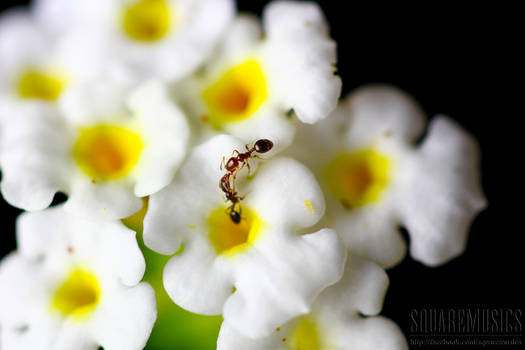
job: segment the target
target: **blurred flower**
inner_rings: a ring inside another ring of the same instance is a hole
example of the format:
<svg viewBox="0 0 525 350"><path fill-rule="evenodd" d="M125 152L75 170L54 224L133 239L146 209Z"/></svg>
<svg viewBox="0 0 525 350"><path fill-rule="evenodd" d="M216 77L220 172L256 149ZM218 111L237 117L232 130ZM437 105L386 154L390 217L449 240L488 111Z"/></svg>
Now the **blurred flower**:
<svg viewBox="0 0 525 350"><path fill-rule="evenodd" d="M308 169L290 158L272 160L260 168L252 179L236 178L240 189L247 194L240 205L241 221L237 224L231 219L218 184L223 174L220 169L221 159L236 150L243 150L244 144L232 137L224 135L216 137L194 149L181 169L175 181L163 190L151 196L144 224L144 239L146 246L162 254L175 254L164 268L164 285L169 296L180 306L190 311L205 314L223 314L224 319L241 332L250 336L264 336L289 319L308 312L314 299L323 288L336 282L341 276L346 252L334 230L323 229L315 233L299 235L299 231L314 225L324 213L324 198L317 183Z"/></svg>
<svg viewBox="0 0 525 350"><path fill-rule="evenodd" d="M131 217L121 220L125 225L137 232L137 240L146 262L146 269L143 280L151 285L155 291L157 310L157 318L145 350L152 350L167 349L167 347L184 349L215 349L218 335L222 321L221 315L212 316L196 314L183 309L174 303L167 294L163 285L162 272L164 267L171 257L156 253L146 247L143 242L143 220L148 208L148 198L146 198L142 209Z"/></svg>
<svg viewBox="0 0 525 350"><path fill-rule="evenodd" d="M70 216L59 207L36 213L24 214L18 219L17 228L19 250L8 255L0 264L0 325L2 329L0 347L7 349L98 349L100 345L108 349L142 349L146 343L156 318L154 290L146 283L139 283L145 270L144 259L135 240L135 233L117 222L104 222L88 221Z"/></svg>
<svg viewBox="0 0 525 350"><path fill-rule="evenodd" d="M335 228L342 236L350 251L374 260L384 267L392 267L405 256L405 244L399 232L399 225L405 226L409 232L411 253L415 259L429 265L438 265L462 253L465 247L467 235L471 221L487 204L480 186L479 171L479 148L475 140L450 119L443 116L436 116L430 123L428 134L418 147L414 143L424 133L425 117L418 105L409 97L395 88L377 86L359 89L346 99L336 113L316 128L303 128L291 153L298 158L315 169L328 196L328 213L325 224Z"/></svg>
<svg viewBox="0 0 525 350"><path fill-rule="evenodd" d="M3 168L2 193L9 203L27 210L39 210L49 206L56 192L63 190L69 197L65 205L66 210L82 216L95 216L109 219L124 218L138 211L142 205L141 197L147 196L159 190L170 182L185 154L189 131L185 117L169 99L162 84L153 82L142 85L128 96L128 90L120 86L102 83L84 86L69 94L62 113L49 109L43 114L41 108L28 110L25 117L6 122L4 126L0 159Z"/></svg>
<svg viewBox="0 0 525 350"><path fill-rule="evenodd" d="M72 45L76 42L77 52L95 51L101 56L103 61L117 61L125 65L134 74L146 79L156 78L166 80L176 80L194 71L209 55L233 16L234 4L232 0L96 0L82 1L60 0L40 0L37 6L39 19L48 27L57 32L72 32Z"/></svg>
<svg viewBox="0 0 525 350"><path fill-rule="evenodd" d="M175 87L175 95L182 99L197 123L210 126L203 133L225 132L236 136L247 142L264 137L273 140L277 150L287 146L292 142L295 130L296 118L305 123L314 123L326 117L336 107L341 88L341 79L335 75L336 45L329 37L328 26L320 9L317 4L286 1L274 1L266 7L264 13L264 35L257 19L247 16L238 17L228 31L216 54L195 76L191 82L182 82L179 88Z"/></svg>
<svg viewBox="0 0 525 350"><path fill-rule="evenodd" d="M49 28L36 20L33 12L18 9L9 11L0 17L0 81L0 119L17 119L18 115L24 112L23 106L31 104L35 110L39 106L44 109L50 106L57 106L71 88L101 76L106 70L103 63L88 59L90 53L83 50L75 53L65 39L64 33L52 33Z"/></svg>
<svg viewBox="0 0 525 350"><path fill-rule="evenodd" d="M277 328L268 336L264 338L255 339L244 336L224 322L220 331L217 350L234 350L239 349L262 350L321 349L400 350L409 349L406 341L400 329L390 320L380 316L372 317L380 312L388 285L388 278L386 274L380 267L373 263L349 256L347 260L343 277L338 283L325 289L317 298L310 313L296 318Z"/></svg>

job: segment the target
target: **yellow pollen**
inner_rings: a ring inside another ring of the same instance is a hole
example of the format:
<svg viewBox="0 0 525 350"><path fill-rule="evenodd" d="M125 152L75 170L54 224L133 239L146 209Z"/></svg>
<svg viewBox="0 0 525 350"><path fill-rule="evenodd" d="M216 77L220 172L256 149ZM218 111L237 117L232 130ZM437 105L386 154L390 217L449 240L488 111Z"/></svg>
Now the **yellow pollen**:
<svg viewBox="0 0 525 350"><path fill-rule="evenodd" d="M388 184L391 165L390 159L382 155L371 149L366 149L352 153L343 153L335 157L326 167L324 173L324 178L328 186L329 191L340 200L342 205L348 209L360 207L380 200L382 192Z"/></svg>
<svg viewBox="0 0 525 350"><path fill-rule="evenodd" d="M63 283L58 288L55 292L51 304L53 309L61 313L64 317L71 316L78 318L86 316L92 312L96 307L100 299L101 291L96 277L91 273L81 269L74 269L69 275Z"/></svg>
<svg viewBox="0 0 525 350"><path fill-rule="evenodd" d="M233 255L246 249L259 237L263 227L263 223L256 213L245 206L242 206L241 219L241 223L234 223L231 219L224 206L221 206L212 212L208 218L209 238L217 254Z"/></svg>
<svg viewBox="0 0 525 350"><path fill-rule="evenodd" d="M17 86L20 97L27 99L35 99L47 101L56 101L59 97L65 85L65 81L64 77L59 75L34 69L30 69L21 74L18 79L18 86Z"/></svg>
<svg viewBox="0 0 525 350"><path fill-rule="evenodd" d="M310 212L311 213L313 214L314 212L313 206L311 205L310 201L306 200L304 200L304 202L306 206Z"/></svg>
<svg viewBox="0 0 525 350"><path fill-rule="evenodd" d="M134 3L124 10L122 21L122 25L124 30L129 37L135 40L145 42L152 42L157 41L165 37L169 31L171 26L171 19L170 8L165 0L142 0Z"/></svg>
<svg viewBox="0 0 525 350"><path fill-rule="evenodd" d="M241 64L232 68L225 73L213 84L206 89L203 93L203 99L210 113L209 120L214 127L219 128L225 123L235 122L243 120L248 118L254 114L266 100L268 95L265 76L259 63L254 60L248 60Z"/></svg>
<svg viewBox="0 0 525 350"><path fill-rule="evenodd" d="M321 344L320 334L318 326L311 316L303 316L298 322L295 328L287 339L283 338L282 342L286 342L287 348L290 350L321 350Z"/></svg>
<svg viewBox="0 0 525 350"><path fill-rule="evenodd" d="M118 126L108 125L103 124L96 126L81 129L80 134L73 147L73 155L76 162L86 175L95 180L112 180L124 177L130 172L137 163L143 149L143 145L140 136L134 132Z"/></svg>

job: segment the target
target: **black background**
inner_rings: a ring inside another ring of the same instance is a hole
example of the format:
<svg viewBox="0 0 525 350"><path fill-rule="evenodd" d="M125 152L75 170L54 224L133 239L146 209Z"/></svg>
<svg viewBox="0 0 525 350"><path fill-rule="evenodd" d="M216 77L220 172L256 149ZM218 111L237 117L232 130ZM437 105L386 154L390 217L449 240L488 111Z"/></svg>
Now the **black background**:
<svg viewBox="0 0 525 350"><path fill-rule="evenodd" d="M518 79L518 69L512 66L512 48L518 45L523 47L523 37L519 41L513 37L519 28L512 15L515 9L470 7L462 9L456 5L398 6L374 4L369 8L360 8L346 1L319 1L331 26L331 34L338 43L339 71L344 83L343 94L361 85L368 83L388 83L398 86L413 95L421 104L429 116L441 113L451 116L478 138L482 151L482 179L489 206L473 223L466 252L458 258L438 268L426 267L408 257L398 266L388 271L391 282L382 314L393 319L410 339L410 310L425 308L484 308L523 309L523 247L521 243L524 231L518 220L521 216L523 177L519 144L523 111L511 105L523 90ZM3 219L0 243L0 257L15 248L14 221L19 212L1 200L0 206ZM260 14L266 1L238 0L238 9ZM0 9L29 1L2 1ZM432 348L449 348L444 345Z"/></svg>

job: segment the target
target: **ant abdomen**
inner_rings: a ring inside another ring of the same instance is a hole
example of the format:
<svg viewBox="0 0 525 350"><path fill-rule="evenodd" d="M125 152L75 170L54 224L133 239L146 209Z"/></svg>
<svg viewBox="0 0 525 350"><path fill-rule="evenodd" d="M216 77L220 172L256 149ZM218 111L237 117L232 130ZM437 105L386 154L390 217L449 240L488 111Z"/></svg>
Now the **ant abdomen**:
<svg viewBox="0 0 525 350"><path fill-rule="evenodd" d="M241 216L240 213L234 210L231 210L229 214L230 218L235 224L239 224L241 220Z"/></svg>

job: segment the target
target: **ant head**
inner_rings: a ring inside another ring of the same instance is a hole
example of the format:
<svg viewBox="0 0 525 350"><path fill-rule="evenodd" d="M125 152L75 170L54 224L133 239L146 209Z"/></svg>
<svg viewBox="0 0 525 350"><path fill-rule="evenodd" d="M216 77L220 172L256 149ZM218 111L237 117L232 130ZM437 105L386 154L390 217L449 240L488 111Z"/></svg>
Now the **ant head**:
<svg viewBox="0 0 525 350"><path fill-rule="evenodd" d="M241 216L240 213L234 210L232 210L229 215L230 215L230 219L236 224L239 224L241 220Z"/></svg>
<svg viewBox="0 0 525 350"><path fill-rule="evenodd" d="M254 146L255 151L259 153L265 153L269 151L273 148L273 142L267 139L259 139L261 140L257 140Z"/></svg>

